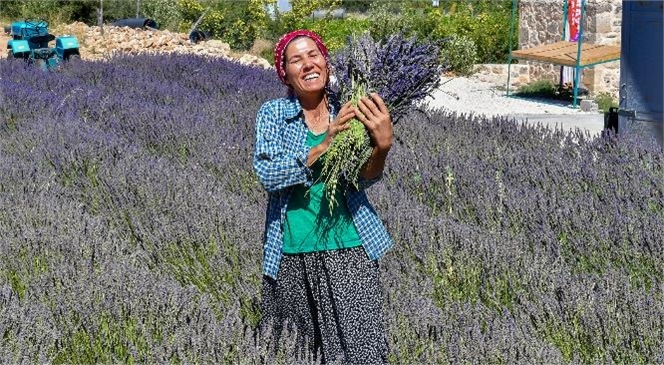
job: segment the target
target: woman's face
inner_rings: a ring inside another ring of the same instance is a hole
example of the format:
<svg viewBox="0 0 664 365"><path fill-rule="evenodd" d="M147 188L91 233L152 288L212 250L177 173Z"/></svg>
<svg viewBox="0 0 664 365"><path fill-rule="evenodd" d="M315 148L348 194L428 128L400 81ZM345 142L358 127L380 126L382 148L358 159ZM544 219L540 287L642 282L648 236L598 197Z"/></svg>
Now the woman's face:
<svg viewBox="0 0 664 365"><path fill-rule="evenodd" d="M292 87L296 96L305 95L308 93L318 93L322 91L327 83L329 70L325 58L318 48L315 42L310 37L299 37L290 42L285 51L285 58L286 84Z"/></svg>

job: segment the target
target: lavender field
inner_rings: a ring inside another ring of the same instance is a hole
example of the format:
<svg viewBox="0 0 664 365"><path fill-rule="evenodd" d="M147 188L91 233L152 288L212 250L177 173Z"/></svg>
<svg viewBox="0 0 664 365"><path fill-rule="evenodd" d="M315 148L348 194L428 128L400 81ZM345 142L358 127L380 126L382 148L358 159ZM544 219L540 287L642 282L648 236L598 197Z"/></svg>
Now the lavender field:
<svg viewBox="0 0 664 365"><path fill-rule="evenodd" d="M287 352L267 361L257 325L260 319L261 243L266 198L251 168L255 114L262 102L286 94L274 73L229 62L184 55L165 56L120 56L106 63L72 61L56 73L39 73L20 62L1 61L0 72L0 363L215 363L256 364L265 362L297 363ZM385 177L368 193L397 244L381 263L392 364L635 364L664 363L664 153L660 147L626 138L589 139L585 134L554 131L538 126L522 126L505 119L482 119L436 111L414 113L399 122Z"/></svg>

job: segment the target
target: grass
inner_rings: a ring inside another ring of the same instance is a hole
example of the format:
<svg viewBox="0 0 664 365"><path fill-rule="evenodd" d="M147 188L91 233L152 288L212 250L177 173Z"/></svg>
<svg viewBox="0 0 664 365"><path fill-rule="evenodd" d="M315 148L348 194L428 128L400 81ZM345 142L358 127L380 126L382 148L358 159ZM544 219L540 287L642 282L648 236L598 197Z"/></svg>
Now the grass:
<svg viewBox="0 0 664 365"><path fill-rule="evenodd" d="M559 100L572 100L573 96L573 87L571 83L565 83L562 85L557 85L549 80L538 80L533 83L520 87L515 94L522 97L538 97ZM587 90L579 88L579 95L587 95Z"/></svg>

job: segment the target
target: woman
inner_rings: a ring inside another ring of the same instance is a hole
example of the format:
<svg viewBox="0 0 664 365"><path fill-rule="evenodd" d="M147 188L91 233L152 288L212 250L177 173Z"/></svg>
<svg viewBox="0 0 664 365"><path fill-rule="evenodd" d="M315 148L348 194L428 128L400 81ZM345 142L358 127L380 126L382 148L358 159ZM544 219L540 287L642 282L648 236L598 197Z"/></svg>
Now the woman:
<svg viewBox="0 0 664 365"><path fill-rule="evenodd" d="M288 97L268 101L259 110L256 123L256 143L253 163L255 171L268 194L268 201L264 240L262 328L272 331L273 349L278 346L285 321L298 333L299 356L308 353L321 362L372 363L386 363L387 347L382 310L382 300L377 260L394 244L368 201L364 189L381 178L393 136L390 115L382 99L375 94L362 98L355 108L348 102L340 107L328 90L330 68L328 51L318 35L305 29L286 33L278 42L274 51L275 65L279 78L288 88ZM337 201L341 203L330 214L324 194L324 181L319 179L325 152L338 132L348 129L351 118L356 118L366 126L371 138L373 150L370 158L361 171L360 189L349 188L338 193Z"/></svg>

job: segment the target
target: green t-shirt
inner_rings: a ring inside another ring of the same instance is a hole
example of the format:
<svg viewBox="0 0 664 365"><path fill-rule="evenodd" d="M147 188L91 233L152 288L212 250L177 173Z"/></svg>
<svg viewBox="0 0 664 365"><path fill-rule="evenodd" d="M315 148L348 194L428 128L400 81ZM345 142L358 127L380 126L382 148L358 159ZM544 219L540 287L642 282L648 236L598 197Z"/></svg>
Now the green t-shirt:
<svg viewBox="0 0 664 365"><path fill-rule="evenodd" d="M316 161L312 167L314 182L312 186L308 188L301 184L294 187L288 205L284 225L283 252L287 254L294 254L354 247L361 246L361 241L353 222L352 217L346 205L344 196L342 191L337 191L336 198L338 204L330 215L327 197L326 199L324 192L325 184L321 176L324 155ZM310 147L314 147L323 142L327 132L317 135L308 130L306 145Z"/></svg>

